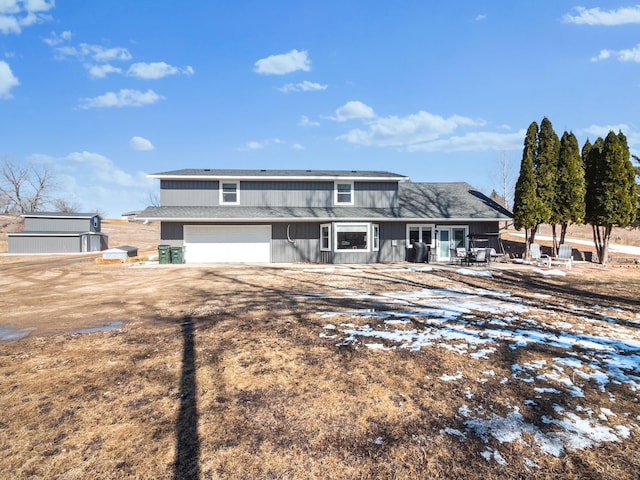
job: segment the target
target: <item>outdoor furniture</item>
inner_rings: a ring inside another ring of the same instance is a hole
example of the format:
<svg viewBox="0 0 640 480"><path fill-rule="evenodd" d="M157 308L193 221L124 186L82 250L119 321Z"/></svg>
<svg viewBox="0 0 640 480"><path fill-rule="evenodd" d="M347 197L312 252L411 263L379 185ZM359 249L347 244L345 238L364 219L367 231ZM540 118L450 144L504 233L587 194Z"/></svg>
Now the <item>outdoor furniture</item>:
<svg viewBox="0 0 640 480"><path fill-rule="evenodd" d="M490 254L490 248L477 248L475 249L471 249L468 253L466 258L466 262L468 265L475 264L485 263L489 264L491 259Z"/></svg>
<svg viewBox="0 0 640 480"><path fill-rule="evenodd" d="M530 256L532 261L537 265L543 265L550 269L551 263L551 258L547 255L541 253L541 249L539 244L533 243L530 246Z"/></svg>
<svg viewBox="0 0 640 480"><path fill-rule="evenodd" d="M459 248L451 248L450 251L450 259L451 263L455 264L457 263L462 264L467 258L467 251L466 249L462 247L457 247Z"/></svg>
<svg viewBox="0 0 640 480"><path fill-rule="evenodd" d="M558 251L558 255L549 259L549 264L559 264L566 265L568 269L572 269L572 260L573 262L572 253L572 246L568 244L561 244Z"/></svg>

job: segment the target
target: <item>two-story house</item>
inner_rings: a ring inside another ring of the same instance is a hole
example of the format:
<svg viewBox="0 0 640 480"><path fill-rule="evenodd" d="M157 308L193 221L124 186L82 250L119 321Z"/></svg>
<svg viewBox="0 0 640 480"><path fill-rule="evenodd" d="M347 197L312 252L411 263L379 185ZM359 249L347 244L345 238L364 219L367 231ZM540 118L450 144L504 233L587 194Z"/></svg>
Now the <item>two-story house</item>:
<svg viewBox="0 0 640 480"><path fill-rule="evenodd" d="M419 241L430 246L434 261L448 261L452 247L467 246L469 234L498 231L498 222L512 219L510 213L466 183L413 183L405 176L384 171L260 170L185 169L148 175L160 180L160 206L147 208L139 215L140 219L161 222L161 243L184 247L185 262L280 262L363 263L404 261L411 252L412 242Z"/></svg>

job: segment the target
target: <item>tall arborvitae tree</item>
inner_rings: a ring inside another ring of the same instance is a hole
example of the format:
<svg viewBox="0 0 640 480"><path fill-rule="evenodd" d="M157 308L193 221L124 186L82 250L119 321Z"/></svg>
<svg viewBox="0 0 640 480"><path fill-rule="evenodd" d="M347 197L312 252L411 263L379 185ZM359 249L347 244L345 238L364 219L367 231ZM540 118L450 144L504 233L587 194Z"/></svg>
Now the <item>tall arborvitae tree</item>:
<svg viewBox="0 0 640 480"><path fill-rule="evenodd" d="M574 134L565 132L561 138L560 145L557 174L556 191L555 201L552 215L552 219L561 225L560 244L564 243L567 229L569 223L583 224L585 214L585 193L586 193L584 168L577 139Z"/></svg>
<svg viewBox="0 0 640 480"><path fill-rule="evenodd" d="M537 148L537 143L538 125L534 120L528 128L524 143L524 147L519 176L515 186L513 211L515 228L519 230L525 228L525 257L529 258L529 246L534 241L535 229L540 222L541 201L538 196L536 180L534 168L534 161Z"/></svg>
<svg viewBox="0 0 640 480"><path fill-rule="evenodd" d="M632 159L636 164L633 168L635 173L637 189L639 194L638 199L638 209L636 219L633 224L634 227L640 227L640 158L636 155L631 155Z"/></svg>
<svg viewBox="0 0 640 480"><path fill-rule="evenodd" d="M554 216L554 211L556 200L556 188L560 142L558 137L553 128L552 124L548 118L544 117L540 125L540 129L538 135L538 144L534 163L538 197L540 198L541 204L540 219L539 224L548 223L552 225L554 254L557 246L556 241L556 224L560 222ZM537 229L537 225L534 231L534 236Z"/></svg>
<svg viewBox="0 0 640 480"><path fill-rule="evenodd" d="M587 187L586 200L586 221L592 225L595 245L599 263L606 264L608 260L608 249L610 236L613 226L618 226L622 227L630 225L635 219L637 207L637 186L635 182L635 173L631 164L629 150L626 138L621 132L617 135L610 131L605 140L598 138L592 146L583 148L583 159L585 163L585 175Z"/></svg>

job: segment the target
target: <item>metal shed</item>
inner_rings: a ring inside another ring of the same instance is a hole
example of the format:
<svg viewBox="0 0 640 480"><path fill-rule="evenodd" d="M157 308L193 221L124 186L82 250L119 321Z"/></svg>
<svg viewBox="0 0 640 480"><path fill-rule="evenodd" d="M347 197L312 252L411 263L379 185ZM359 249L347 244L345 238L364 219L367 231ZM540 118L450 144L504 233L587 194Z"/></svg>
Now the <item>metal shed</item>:
<svg viewBox="0 0 640 480"><path fill-rule="evenodd" d="M100 232L101 220L98 214L90 213L36 212L22 215L25 220L24 231L8 234L8 253L26 254L31 253L69 253L98 252L108 248L108 236Z"/></svg>

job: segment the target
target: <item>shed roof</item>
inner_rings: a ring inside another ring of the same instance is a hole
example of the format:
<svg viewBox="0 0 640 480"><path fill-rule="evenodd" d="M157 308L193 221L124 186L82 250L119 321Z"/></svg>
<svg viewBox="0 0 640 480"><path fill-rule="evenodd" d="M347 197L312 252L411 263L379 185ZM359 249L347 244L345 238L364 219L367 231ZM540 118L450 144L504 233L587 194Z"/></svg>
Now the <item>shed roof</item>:
<svg viewBox="0 0 640 480"><path fill-rule="evenodd" d="M64 212L29 212L21 215L22 217L29 218L59 218L82 219L90 219L96 216L100 216L96 213L86 213Z"/></svg>

